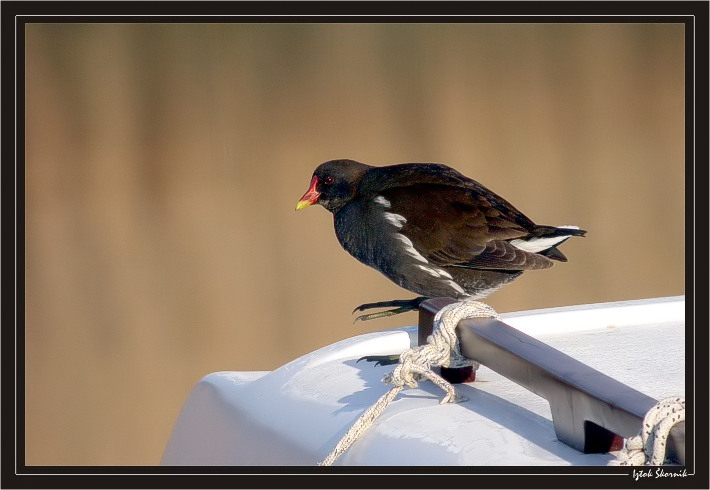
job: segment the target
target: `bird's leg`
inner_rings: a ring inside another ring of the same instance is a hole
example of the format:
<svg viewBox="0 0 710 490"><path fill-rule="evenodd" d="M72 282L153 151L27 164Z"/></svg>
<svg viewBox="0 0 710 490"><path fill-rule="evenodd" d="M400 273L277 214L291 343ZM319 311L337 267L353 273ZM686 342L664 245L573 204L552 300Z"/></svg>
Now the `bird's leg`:
<svg viewBox="0 0 710 490"><path fill-rule="evenodd" d="M416 298L408 300L394 300L379 302L362 304L353 310L353 313L370 309L376 308L397 307L393 309L374 313L361 315L355 318L354 322L361 321L365 321L373 319L386 317L418 309L422 302L429 298L420 296Z"/></svg>
<svg viewBox="0 0 710 490"><path fill-rule="evenodd" d="M380 312L361 315L356 318L354 322L386 317L418 309L422 302L429 299L421 296L416 298L408 300L395 300L364 304L357 307L353 312L362 311L369 309L378 308L397 307L393 309ZM357 362L364 360L368 362L375 362L375 366L380 365L389 365L398 363L399 359L399 354L394 355L365 356L357 360Z"/></svg>

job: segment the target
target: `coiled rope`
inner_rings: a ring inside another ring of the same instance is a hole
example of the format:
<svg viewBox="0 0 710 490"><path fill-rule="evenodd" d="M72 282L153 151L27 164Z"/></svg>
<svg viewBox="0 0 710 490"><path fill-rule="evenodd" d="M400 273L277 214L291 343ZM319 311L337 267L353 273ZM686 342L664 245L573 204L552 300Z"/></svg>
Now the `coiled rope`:
<svg viewBox="0 0 710 490"><path fill-rule="evenodd" d="M473 366L475 371L480 365L462 356L456 334L456 327L463 318L490 317L499 319L498 314L489 306L479 301L470 301L450 304L440 310L435 316L433 333L427 339L427 343L402 353L399 358L399 363L394 370L383 378L383 382L394 385L391 389L381 397L360 416L345 434L332 451L319 465L324 466L331 466L362 434L366 432L405 386L416 389L420 380L429 379L446 393L440 403L453 403L465 400L465 397L458 395L452 385L431 369L436 366L451 367Z"/></svg>
<svg viewBox="0 0 710 490"><path fill-rule="evenodd" d="M666 463L666 449L667 441L670 431L675 424L685 420L685 399L681 397L671 397L662 400L649 410L643 421L642 429L639 435L627 439L624 447L620 452L615 460L610 461L607 465L616 466L662 465Z"/></svg>

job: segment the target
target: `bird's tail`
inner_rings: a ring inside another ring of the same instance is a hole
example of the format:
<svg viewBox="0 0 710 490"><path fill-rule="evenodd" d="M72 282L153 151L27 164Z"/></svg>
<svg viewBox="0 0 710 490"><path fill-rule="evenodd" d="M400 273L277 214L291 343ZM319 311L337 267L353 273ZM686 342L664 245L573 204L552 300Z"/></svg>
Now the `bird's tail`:
<svg viewBox="0 0 710 490"><path fill-rule="evenodd" d="M551 226L539 226L535 228L528 238L512 240L511 243L517 247L528 252L538 253L551 259L563 262L567 261L566 256L556 248L573 236L585 236L587 230L583 230L575 226L566 225L557 227Z"/></svg>

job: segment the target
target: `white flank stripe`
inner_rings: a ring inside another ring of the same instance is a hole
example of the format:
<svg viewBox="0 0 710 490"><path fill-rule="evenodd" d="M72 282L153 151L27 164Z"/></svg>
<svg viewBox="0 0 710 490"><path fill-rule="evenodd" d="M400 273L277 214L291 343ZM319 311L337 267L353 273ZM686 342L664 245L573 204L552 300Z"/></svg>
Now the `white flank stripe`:
<svg viewBox="0 0 710 490"><path fill-rule="evenodd" d="M451 275L447 272L441 269L438 269L439 274L443 276L448 278L449 279L453 279Z"/></svg>
<svg viewBox="0 0 710 490"><path fill-rule="evenodd" d="M418 267L425 272L435 277L441 277L445 274L450 277L448 274L440 269L433 269L424 265L417 264L417 268Z"/></svg>
<svg viewBox="0 0 710 490"><path fill-rule="evenodd" d="M435 277L446 277L452 280L452 276L445 271L440 269L435 269L421 265L417 264L417 268L418 267L431 275Z"/></svg>
<svg viewBox="0 0 710 490"><path fill-rule="evenodd" d="M466 294L464 289L462 287L452 280L452 276L444 270L436 268L433 268L422 265L417 264L417 268L418 267L433 276L438 278L443 277L449 278L446 282L450 286L457 292L460 294Z"/></svg>
<svg viewBox="0 0 710 490"><path fill-rule="evenodd" d="M526 240L519 239L511 240L510 244L521 250L528 252L535 253L548 249L568 238L568 236L557 236L559 237L539 238L533 238Z"/></svg>
<svg viewBox="0 0 710 490"><path fill-rule="evenodd" d="M579 230L579 228L578 226L570 225L560 225L562 226L557 226L557 228L568 229Z"/></svg>
<svg viewBox="0 0 710 490"><path fill-rule="evenodd" d="M390 208L391 207L391 203L385 198L382 196L378 196L373 200L386 208Z"/></svg>
<svg viewBox="0 0 710 490"><path fill-rule="evenodd" d="M405 245L405 250L413 257L417 260L424 263L428 263L428 260L423 257L413 246L412 242L407 237L399 233L394 236L398 239Z"/></svg>
<svg viewBox="0 0 710 490"><path fill-rule="evenodd" d="M431 275L435 277L442 277L436 271L426 266L417 264L417 267L423 270Z"/></svg>
<svg viewBox="0 0 710 490"><path fill-rule="evenodd" d="M450 280L448 281L447 281L452 288L458 292L462 294L465 294L465 292L458 284L451 280Z"/></svg>
<svg viewBox="0 0 710 490"><path fill-rule="evenodd" d="M391 223L396 227L398 228L402 228L402 226L408 221L402 216L397 214L386 212L384 214L385 219Z"/></svg>

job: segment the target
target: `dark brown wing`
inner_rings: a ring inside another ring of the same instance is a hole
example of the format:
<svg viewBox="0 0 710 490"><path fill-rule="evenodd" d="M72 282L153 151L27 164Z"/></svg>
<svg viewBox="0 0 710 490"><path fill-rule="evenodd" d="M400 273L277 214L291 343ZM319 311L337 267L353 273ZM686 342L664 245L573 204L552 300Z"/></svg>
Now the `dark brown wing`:
<svg viewBox="0 0 710 490"><path fill-rule="evenodd" d="M537 269L551 267L553 261L541 255L523 251L510 244L508 240L528 237L536 225L506 201L474 182L467 179L464 185L452 185L433 183L416 183L380 189L378 193L391 204L387 211L404 217L406 221L400 231L410 239L415 247L426 259L439 266L452 266L485 269L514 270Z"/></svg>

